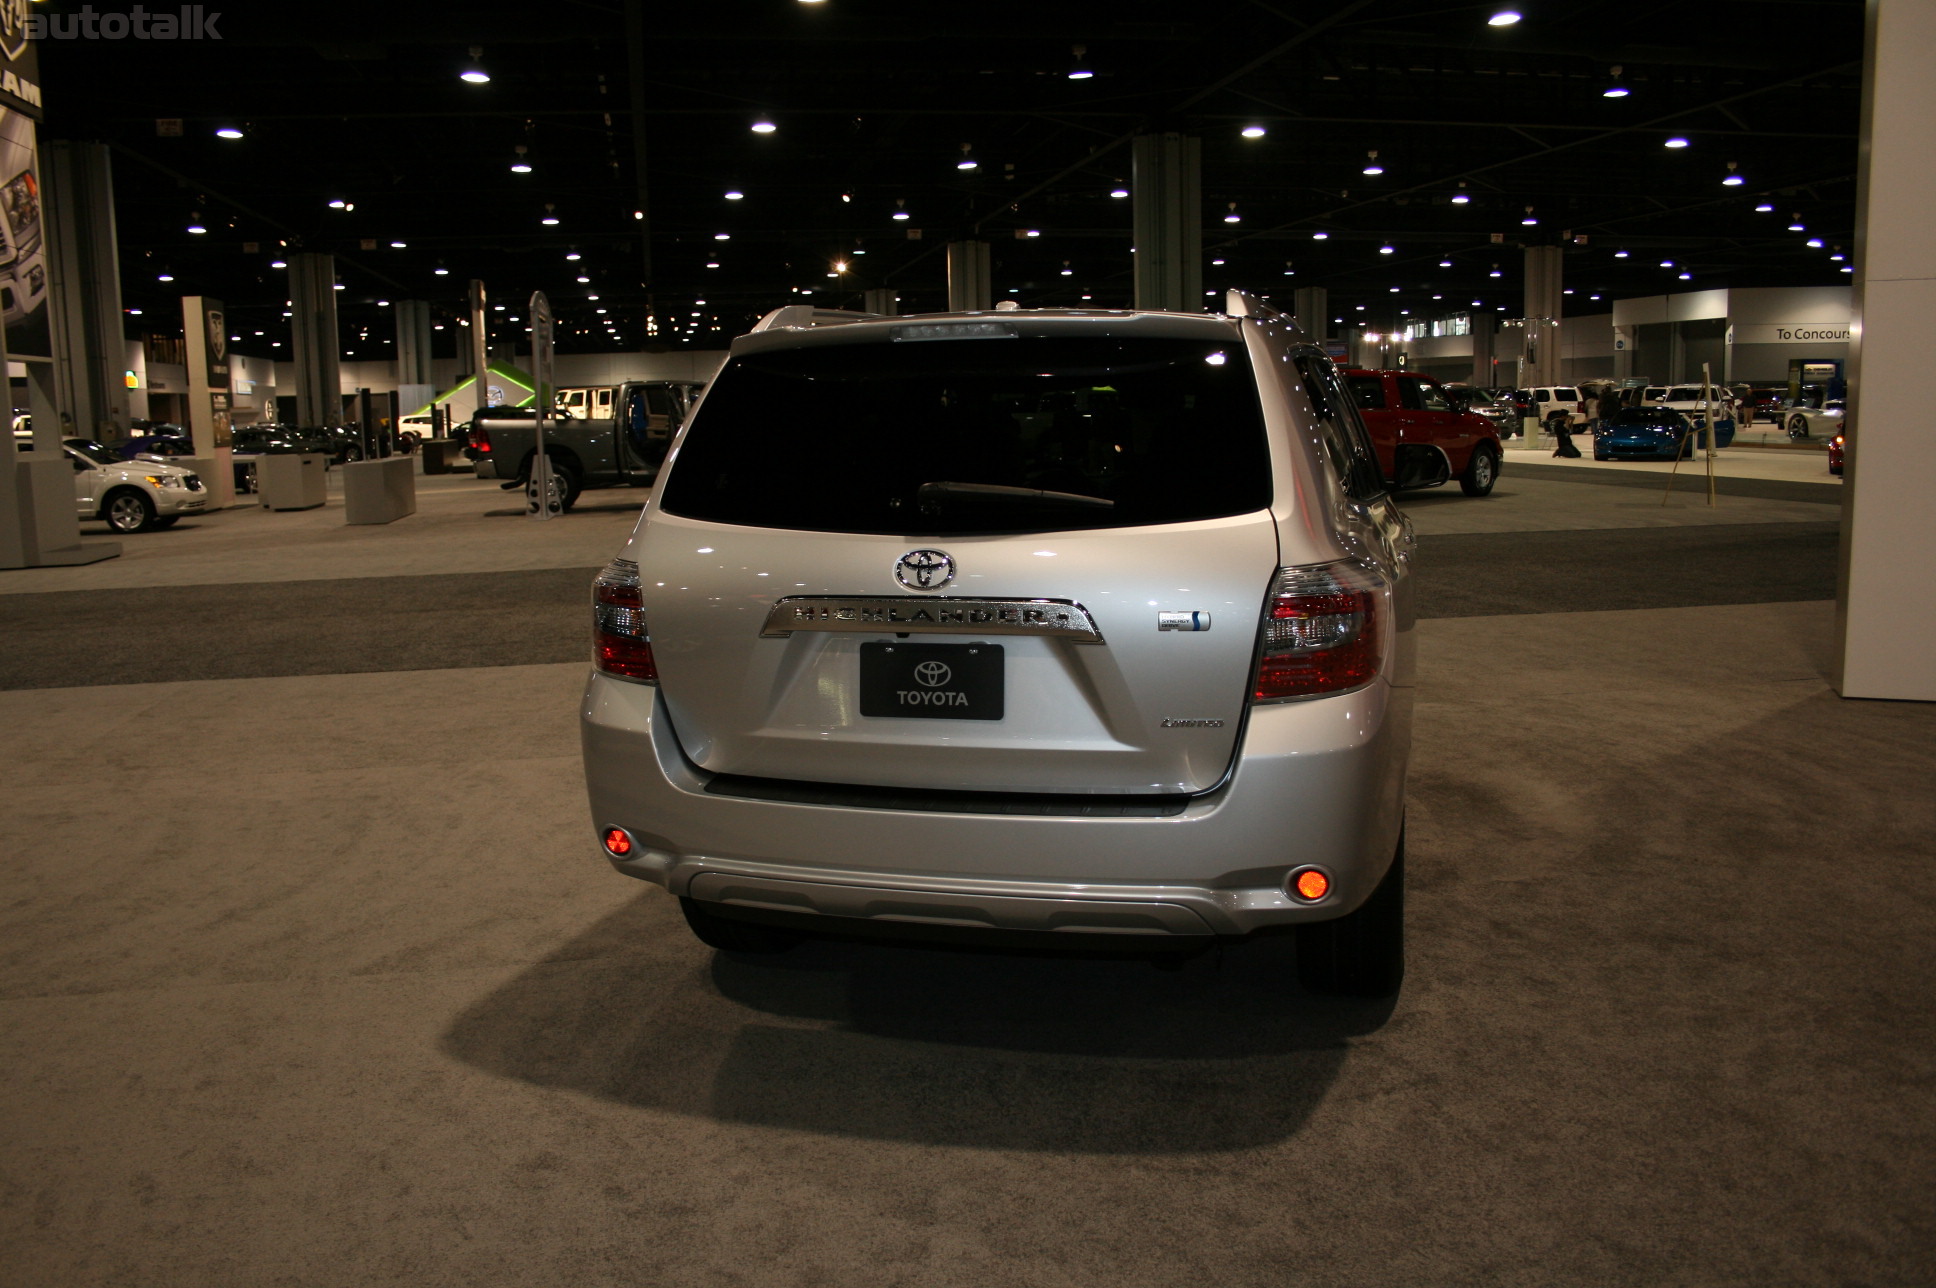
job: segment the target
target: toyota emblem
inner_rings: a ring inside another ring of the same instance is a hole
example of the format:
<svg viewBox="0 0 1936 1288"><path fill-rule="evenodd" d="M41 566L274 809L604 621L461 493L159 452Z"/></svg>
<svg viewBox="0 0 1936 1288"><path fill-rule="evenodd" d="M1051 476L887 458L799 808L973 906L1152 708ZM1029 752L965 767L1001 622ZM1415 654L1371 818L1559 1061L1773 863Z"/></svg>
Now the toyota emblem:
<svg viewBox="0 0 1936 1288"><path fill-rule="evenodd" d="M894 569L895 578L904 587L914 590L938 590L953 580L955 573L955 563L951 556L939 550L919 549L907 553L898 560Z"/></svg>
<svg viewBox="0 0 1936 1288"><path fill-rule="evenodd" d="M946 684L951 677L951 668L941 662L930 660L918 664L914 669L914 675L918 682L924 686L932 688Z"/></svg>

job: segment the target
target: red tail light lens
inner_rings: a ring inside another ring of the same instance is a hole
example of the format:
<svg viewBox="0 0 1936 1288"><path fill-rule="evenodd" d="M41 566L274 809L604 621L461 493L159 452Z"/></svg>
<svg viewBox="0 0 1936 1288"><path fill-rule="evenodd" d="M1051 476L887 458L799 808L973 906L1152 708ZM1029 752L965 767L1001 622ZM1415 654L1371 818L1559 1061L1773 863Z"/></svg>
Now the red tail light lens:
<svg viewBox="0 0 1936 1288"><path fill-rule="evenodd" d="M1264 612L1262 650L1252 695L1256 701L1276 701L1338 692L1362 686L1376 677L1383 662L1381 627L1383 587L1372 575L1351 562L1282 568Z"/></svg>
<svg viewBox="0 0 1936 1288"><path fill-rule="evenodd" d="M614 559L593 583L593 662L598 671L636 681L656 682L658 675L643 612L638 567L632 560Z"/></svg>
<svg viewBox="0 0 1936 1288"><path fill-rule="evenodd" d="M488 431L481 428L473 428L470 432L469 440L471 446L481 453L488 453L492 451L492 445Z"/></svg>

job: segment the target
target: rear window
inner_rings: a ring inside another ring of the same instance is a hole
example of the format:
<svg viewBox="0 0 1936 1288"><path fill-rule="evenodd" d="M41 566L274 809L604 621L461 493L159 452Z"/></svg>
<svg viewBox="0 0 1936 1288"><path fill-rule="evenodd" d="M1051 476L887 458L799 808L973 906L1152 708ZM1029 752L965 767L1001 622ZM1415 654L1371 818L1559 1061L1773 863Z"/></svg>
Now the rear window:
<svg viewBox="0 0 1936 1288"><path fill-rule="evenodd" d="M834 345L743 355L724 368L692 426L658 501L668 513L723 523L795 530L929 535L1141 526L1225 517L1267 508L1271 495L1269 454L1253 375L1243 343L1151 338L1023 337Z"/></svg>

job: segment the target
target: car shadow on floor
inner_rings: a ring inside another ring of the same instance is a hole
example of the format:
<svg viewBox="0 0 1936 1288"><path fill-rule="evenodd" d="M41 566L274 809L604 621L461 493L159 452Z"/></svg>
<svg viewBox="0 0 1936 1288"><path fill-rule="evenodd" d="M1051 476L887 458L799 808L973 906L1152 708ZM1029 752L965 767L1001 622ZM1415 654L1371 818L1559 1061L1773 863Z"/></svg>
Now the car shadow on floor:
<svg viewBox="0 0 1936 1288"><path fill-rule="evenodd" d="M715 954L690 939L672 899L652 890L460 1014L443 1040L448 1054L493 1073L663 1111L826 1134L984 1148L1114 1153L1219 1151L1257 1146L1294 1134L1333 1087L1354 1036L1373 1032L1390 1018L1393 1002L1345 1002L1306 995L1294 983L1293 941L1287 937L1234 944L1167 972L1139 957L1006 954L872 942L812 941L785 955L757 958Z"/></svg>

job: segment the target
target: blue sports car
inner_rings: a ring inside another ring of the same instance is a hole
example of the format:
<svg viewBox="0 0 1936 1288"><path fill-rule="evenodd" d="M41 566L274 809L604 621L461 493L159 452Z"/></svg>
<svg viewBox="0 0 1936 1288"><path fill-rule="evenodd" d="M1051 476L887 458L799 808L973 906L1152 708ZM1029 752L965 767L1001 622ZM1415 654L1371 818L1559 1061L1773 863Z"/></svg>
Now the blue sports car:
<svg viewBox="0 0 1936 1288"><path fill-rule="evenodd" d="M1630 459L1673 459L1678 455L1689 455L1700 446L1696 423L1681 412L1669 408L1644 406L1622 409L1609 420L1600 422L1594 432L1593 453L1595 460ZM1718 418L1715 426L1717 447L1725 447L1732 441L1733 422Z"/></svg>

